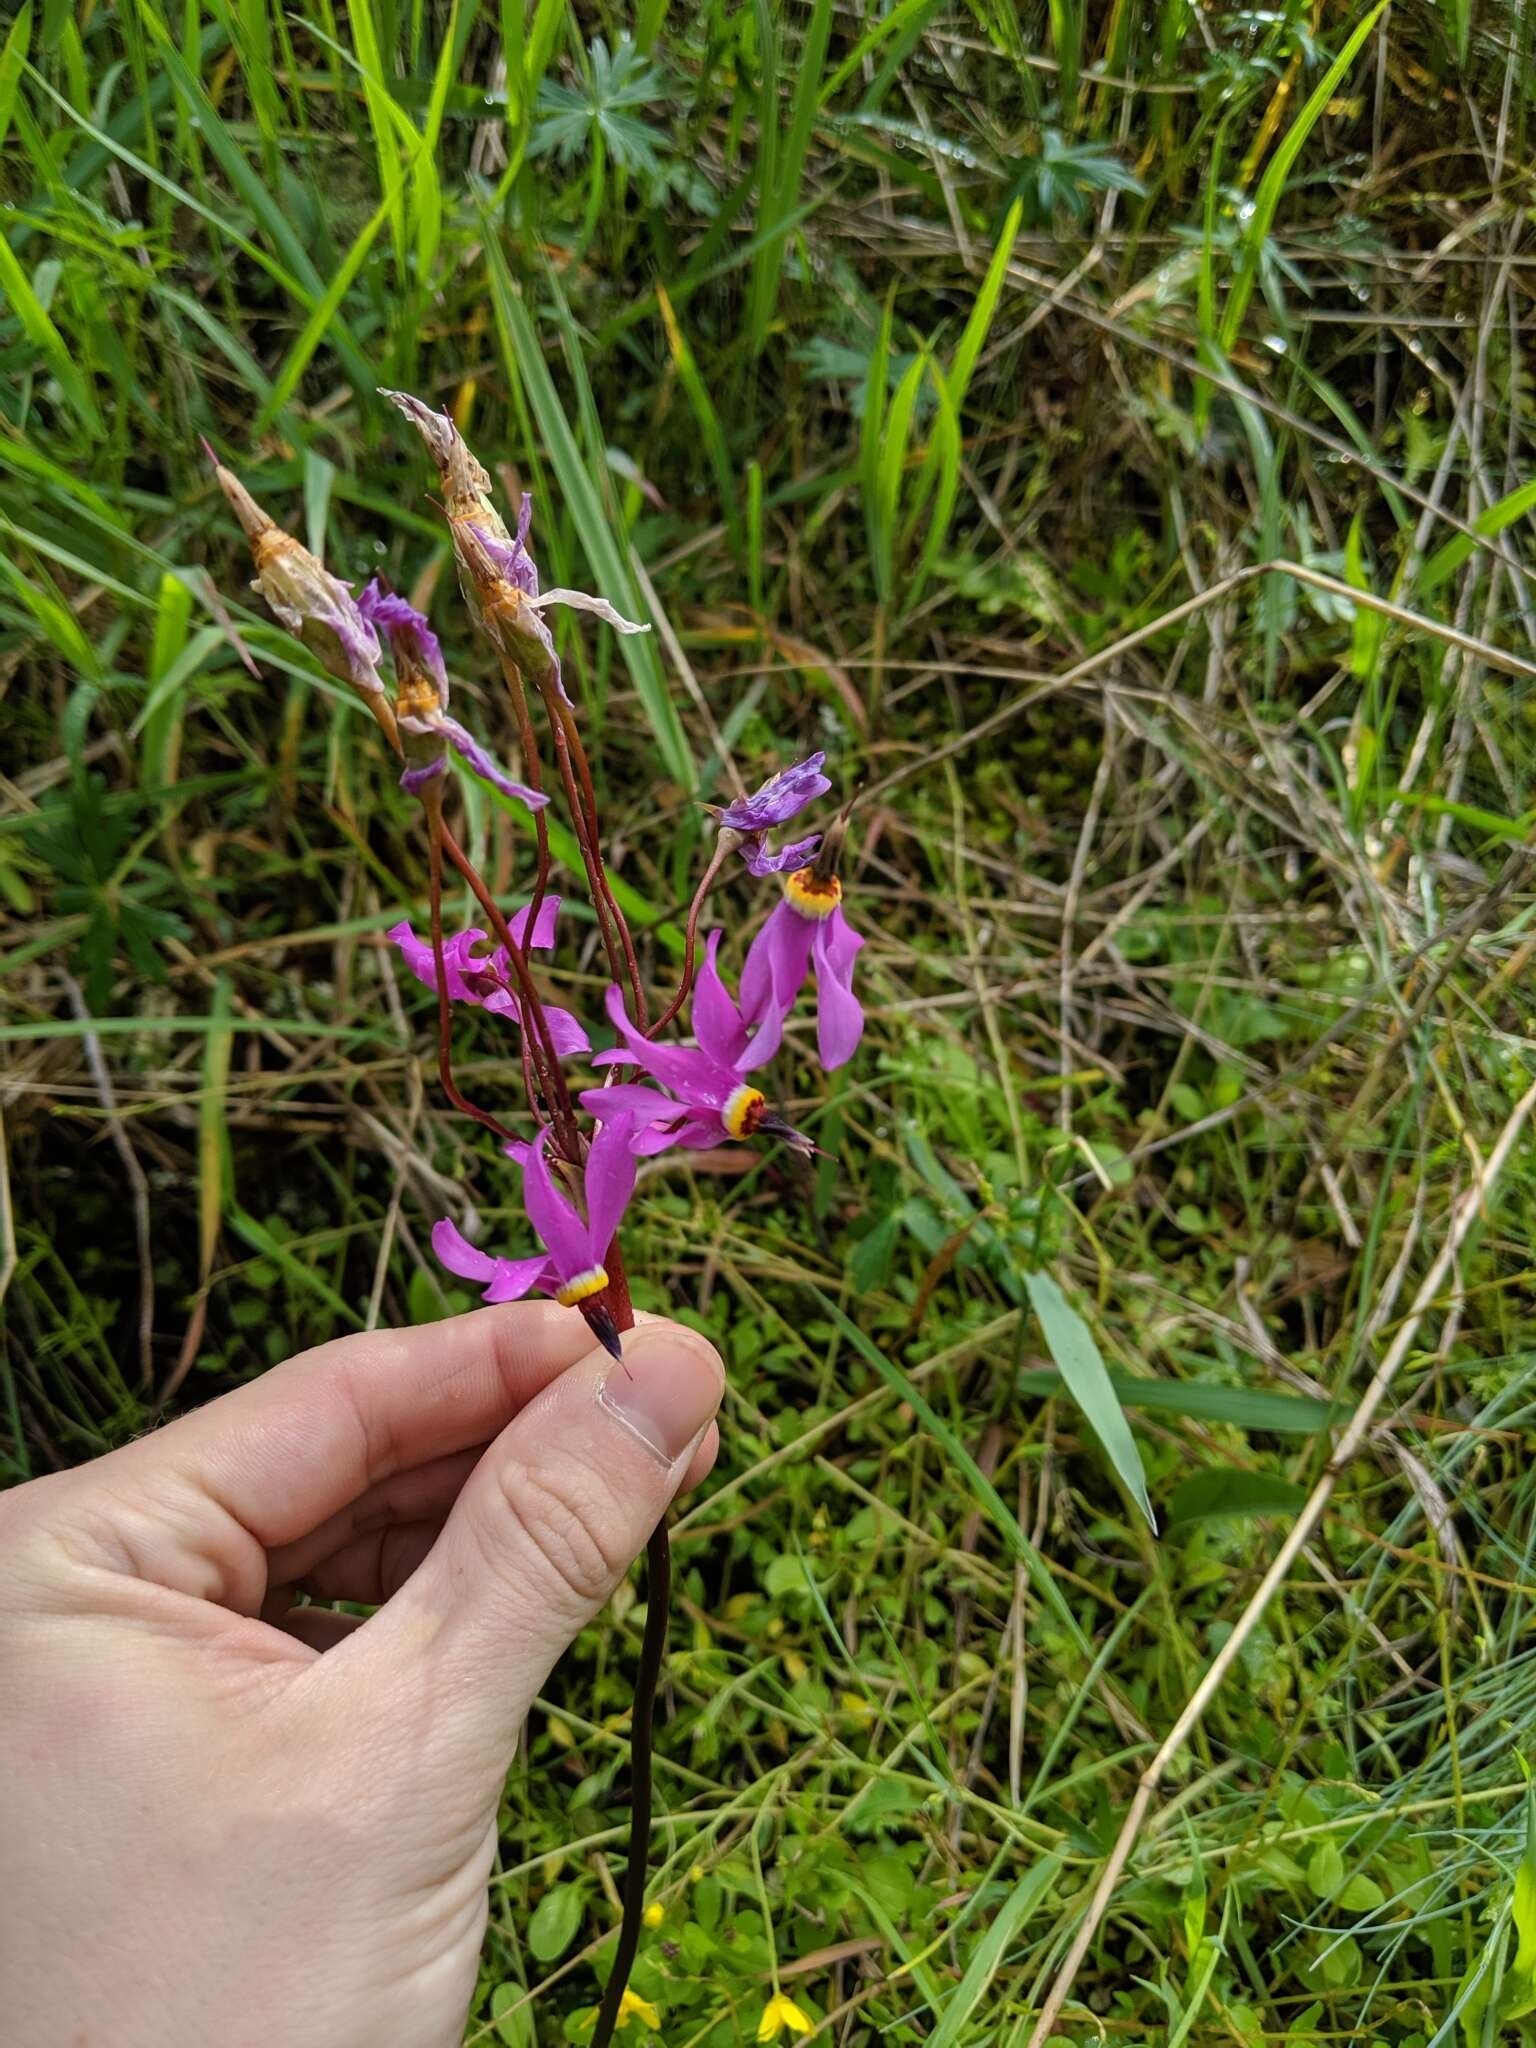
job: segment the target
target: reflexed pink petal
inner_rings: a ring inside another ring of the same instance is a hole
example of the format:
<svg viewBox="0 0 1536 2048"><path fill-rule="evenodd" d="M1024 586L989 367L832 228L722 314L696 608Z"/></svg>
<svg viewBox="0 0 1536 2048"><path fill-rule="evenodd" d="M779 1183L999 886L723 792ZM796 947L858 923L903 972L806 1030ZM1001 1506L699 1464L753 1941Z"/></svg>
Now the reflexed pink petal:
<svg viewBox="0 0 1536 2048"><path fill-rule="evenodd" d="M434 1252L446 1269L458 1277L477 1283L487 1283L483 1298L489 1303L520 1299L538 1283L547 1262L543 1255L516 1261L493 1257L470 1244L450 1220L442 1219L433 1227L432 1240Z"/></svg>
<svg viewBox="0 0 1536 2048"><path fill-rule="evenodd" d="M694 1034L701 1050L718 1063L733 1066L740 1065L747 1043L745 1024L735 1002L726 989L718 971L717 956L723 933L717 929L709 933L703 962L699 969L692 997L691 1020Z"/></svg>
<svg viewBox="0 0 1536 2048"><path fill-rule="evenodd" d="M541 1129L524 1162L524 1203L531 1224L562 1276L573 1276L601 1259L601 1249L594 1256L588 1228L569 1198L555 1185L546 1156L548 1126Z"/></svg>
<svg viewBox="0 0 1536 2048"><path fill-rule="evenodd" d="M522 907L509 921L511 933L518 946L525 951L552 949L556 943L557 925L562 899L560 895L546 894L540 903L538 919L530 939L528 932L528 920L531 903Z"/></svg>
<svg viewBox="0 0 1536 2048"><path fill-rule="evenodd" d="M437 986L436 965L430 940L419 937L407 921L403 921L387 931L386 936L399 947L403 960L413 975L422 985L435 992ZM470 945L484 936L480 931L474 930L445 939L443 951L448 993L453 1000L475 1002L481 1000L467 985L464 979L466 953Z"/></svg>
<svg viewBox="0 0 1536 2048"><path fill-rule="evenodd" d="M739 1075L711 1059L703 1050L653 1043L636 1030L625 1012L622 990L611 985L606 998L607 1012L613 1027L623 1041L623 1047L596 1055L593 1065L636 1064L685 1102L719 1108L739 1082Z"/></svg>
<svg viewBox="0 0 1536 2048"><path fill-rule="evenodd" d="M864 1011L851 989L855 962L864 942L838 908L816 934L817 1004L818 1051L823 1067L830 1072L845 1063L857 1048L864 1030Z"/></svg>
<svg viewBox="0 0 1536 2048"><path fill-rule="evenodd" d="M751 943L743 969L740 988L741 1009L748 1022L761 1022L772 1008L787 1015L809 970L812 941L817 927L797 914L787 902L780 902Z"/></svg>
<svg viewBox="0 0 1536 2048"><path fill-rule="evenodd" d="M631 1145L632 1125L627 1117L617 1115L603 1122L591 1144L583 1175L589 1223L589 1241L599 1262L603 1259L635 1187L636 1167Z"/></svg>
<svg viewBox="0 0 1536 2048"><path fill-rule="evenodd" d="M613 1086L584 1090L579 1097L582 1108L596 1119L625 1118L637 1124L680 1113L682 1106L660 1091L637 1084L617 1084Z"/></svg>
<svg viewBox="0 0 1536 2048"><path fill-rule="evenodd" d="M587 1053L590 1049L590 1040L585 1029L578 1019L568 1010L554 1004L543 1004L543 1010L556 1056L562 1059L571 1058ZM509 999L508 1005L515 1017L517 1013L516 1001Z"/></svg>

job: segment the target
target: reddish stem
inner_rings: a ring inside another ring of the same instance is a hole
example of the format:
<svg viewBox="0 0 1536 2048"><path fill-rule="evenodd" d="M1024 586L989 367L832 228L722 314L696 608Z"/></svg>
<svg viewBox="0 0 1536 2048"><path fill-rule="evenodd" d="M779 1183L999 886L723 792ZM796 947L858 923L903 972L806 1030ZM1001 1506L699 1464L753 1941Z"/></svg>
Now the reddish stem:
<svg viewBox="0 0 1536 2048"><path fill-rule="evenodd" d="M665 1009L650 1028L648 1035L653 1038L677 1017L684 1005L693 985L698 923L704 901L713 882L727 856L728 849L717 842L709 863L690 904L685 929L685 955L679 987Z"/></svg>
<svg viewBox="0 0 1536 2048"><path fill-rule="evenodd" d="M430 924L438 1009L438 1068L441 1085L450 1104L460 1113L474 1119L503 1141L512 1140L516 1135L491 1114L465 1096L455 1080L451 1061L452 1003L448 992L442 921L443 828L440 783L430 783L421 797L428 823Z"/></svg>

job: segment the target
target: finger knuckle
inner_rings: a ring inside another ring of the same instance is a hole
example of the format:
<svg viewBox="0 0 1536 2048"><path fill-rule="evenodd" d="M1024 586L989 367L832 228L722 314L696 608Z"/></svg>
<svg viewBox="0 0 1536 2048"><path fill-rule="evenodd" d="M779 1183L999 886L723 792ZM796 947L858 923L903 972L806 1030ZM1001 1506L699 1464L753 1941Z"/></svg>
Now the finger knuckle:
<svg viewBox="0 0 1536 2048"><path fill-rule="evenodd" d="M585 1614L605 1601L629 1561L606 1531L607 1516L597 1474L569 1463L549 1470L515 1460L500 1467L497 1475L500 1503L521 1542L552 1580L552 1590L562 1604Z"/></svg>

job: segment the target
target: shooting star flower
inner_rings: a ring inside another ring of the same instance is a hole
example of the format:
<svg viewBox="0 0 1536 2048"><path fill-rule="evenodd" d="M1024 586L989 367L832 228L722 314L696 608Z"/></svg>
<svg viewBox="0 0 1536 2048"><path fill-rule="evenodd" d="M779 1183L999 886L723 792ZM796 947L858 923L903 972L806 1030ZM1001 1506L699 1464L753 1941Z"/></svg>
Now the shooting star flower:
<svg viewBox="0 0 1536 2048"><path fill-rule="evenodd" d="M446 772L450 747L471 769L503 793L535 811L548 803L548 796L510 778L460 722L448 715L449 683L439 641L424 616L399 595L385 589L376 577L363 592L356 607L368 630L381 629L389 640L397 681L395 712L407 765L400 779L402 788L415 795Z"/></svg>
<svg viewBox="0 0 1536 2048"><path fill-rule="evenodd" d="M443 947L444 978L450 1000L477 1006L520 1023L520 1007L510 962L505 947L490 948L484 930L472 928L445 939ZM543 898L536 923L529 929L530 906L525 906L508 921L512 938L525 951L553 949L561 898L551 895ZM418 935L407 920L386 932L416 980L435 992L437 987L436 963L431 942ZM556 1055L564 1059L590 1051L589 1037L577 1017L561 1006L545 1003L542 1007Z"/></svg>
<svg viewBox="0 0 1536 2048"><path fill-rule="evenodd" d="M545 1251L523 1259L496 1258L471 1245L449 1219L439 1220L432 1232L433 1249L443 1265L456 1276L483 1285L483 1300L489 1304L518 1300L535 1290L552 1296L562 1306L579 1308L602 1345L616 1358L621 1356L619 1337L604 1296L610 1282L604 1261L634 1187L637 1167L626 1119L616 1116L602 1123L590 1147L583 1174L585 1216L555 1184L546 1154L548 1128L542 1129L532 1144L508 1144L504 1149L523 1166L525 1208L530 1225Z"/></svg>
<svg viewBox="0 0 1536 2048"><path fill-rule="evenodd" d="M816 978L818 1051L822 1066L830 1073L851 1058L863 1035L864 1012L852 989L854 965L865 940L848 922L842 908L842 885L838 878L807 866L785 877L784 896L750 946L741 977L741 1003L746 1014L788 1013L809 971Z"/></svg>
<svg viewBox="0 0 1536 2048"><path fill-rule="evenodd" d="M767 839L770 830L785 823L832 786L829 779L821 772L826 753L818 751L770 778L751 796L737 798L717 815L721 835L732 834L726 845L739 854L752 874L761 876L803 866L813 857L822 840L820 833L773 850Z"/></svg>
<svg viewBox="0 0 1536 2048"><path fill-rule="evenodd" d="M696 1047L684 1047L651 1041L630 1022L619 987L610 987L606 1000L607 1014L622 1044L595 1057L593 1066L638 1065L659 1087L627 1082L584 1092L582 1106L597 1116L618 1115L631 1119L633 1149L642 1157L679 1145L693 1150L757 1136L774 1136L802 1154L814 1150L810 1140L779 1117L748 1076L772 1057L782 1038L783 1012L774 1008L744 1014L724 986L715 961L722 933L711 932L694 994L692 1016Z"/></svg>

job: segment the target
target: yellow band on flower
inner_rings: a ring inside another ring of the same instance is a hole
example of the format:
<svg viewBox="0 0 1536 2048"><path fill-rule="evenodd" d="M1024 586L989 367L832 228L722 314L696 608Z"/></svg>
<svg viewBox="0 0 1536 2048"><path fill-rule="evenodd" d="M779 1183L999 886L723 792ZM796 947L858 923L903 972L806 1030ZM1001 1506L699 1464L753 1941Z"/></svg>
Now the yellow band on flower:
<svg viewBox="0 0 1536 2048"><path fill-rule="evenodd" d="M731 1092L721 1112L722 1120L727 1131L733 1138L744 1139L752 1135L760 1122L766 1106L766 1099L762 1092L744 1083Z"/></svg>
<svg viewBox="0 0 1536 2048"><path fill-rule="evenodd" d="M836 876L820 877L812 866L794 871L785 878L784 888L786 900L799 915L817 922L826 919L840 906L843 886Z"/></svg>
<svg viewBox="0 0 1536 2048"><path fill-rule="evenodd" d="M597 1265L577 1275L559 1288L556 1298L560 1306L571 1307L603 1291L608 1286L608 1276L603 1265Z"/></svg>

